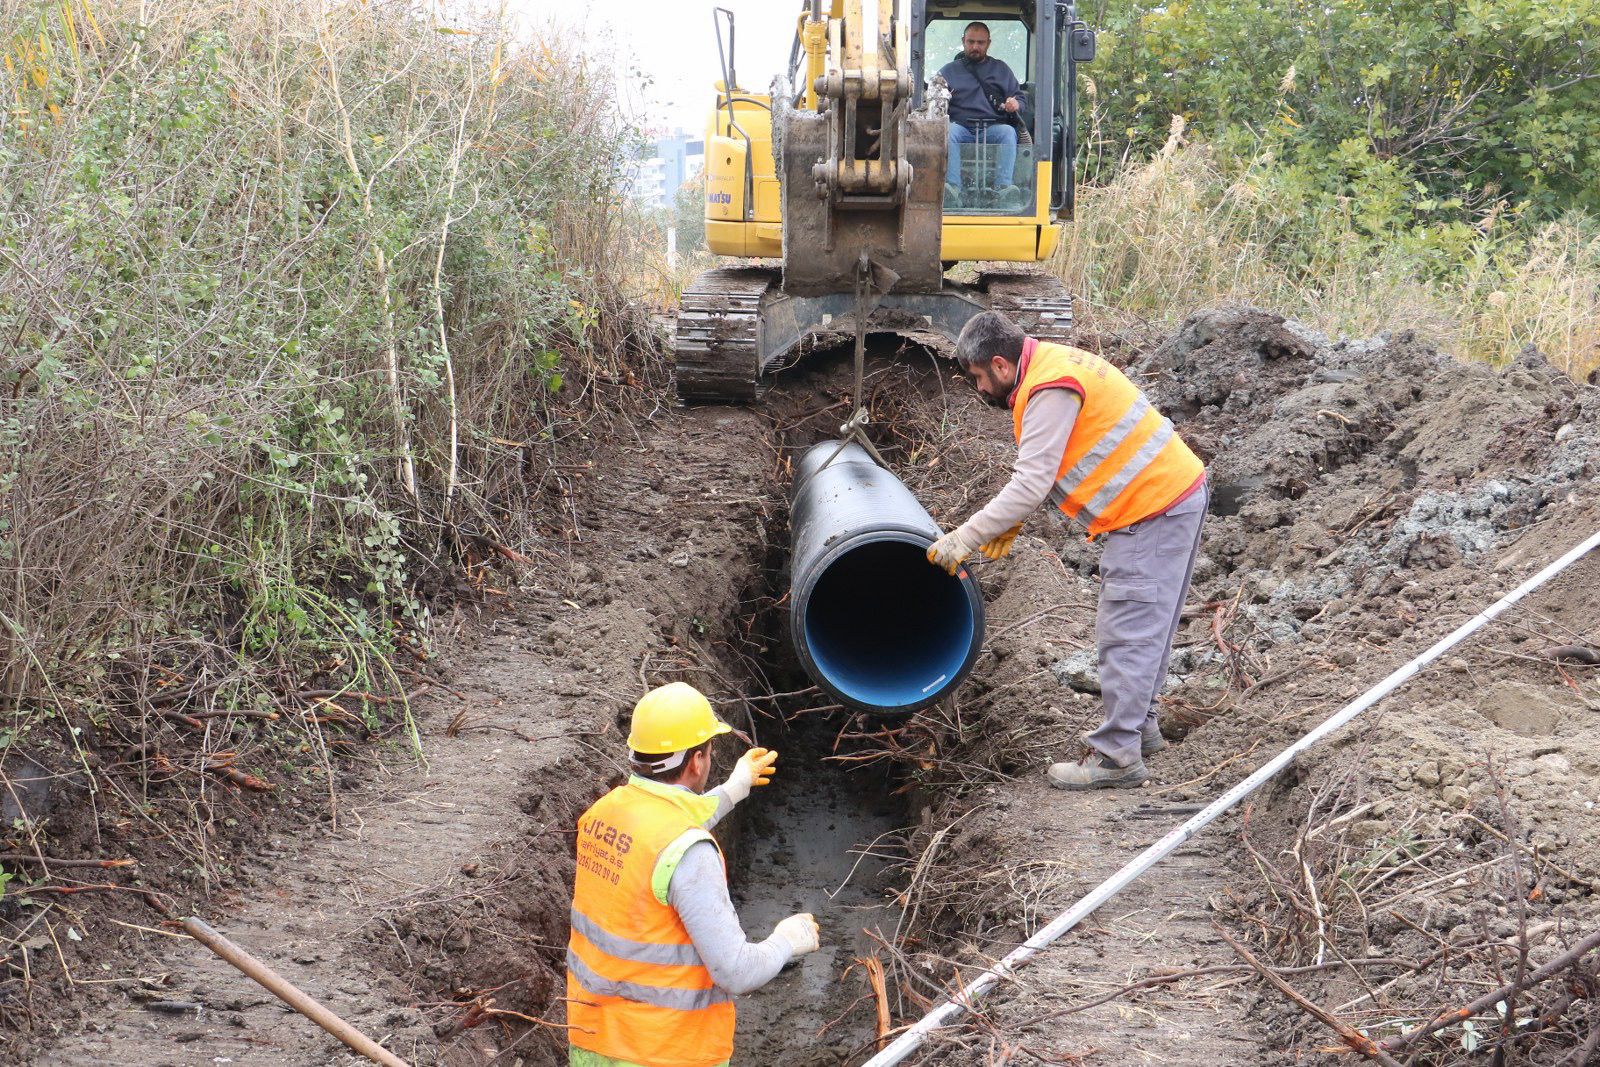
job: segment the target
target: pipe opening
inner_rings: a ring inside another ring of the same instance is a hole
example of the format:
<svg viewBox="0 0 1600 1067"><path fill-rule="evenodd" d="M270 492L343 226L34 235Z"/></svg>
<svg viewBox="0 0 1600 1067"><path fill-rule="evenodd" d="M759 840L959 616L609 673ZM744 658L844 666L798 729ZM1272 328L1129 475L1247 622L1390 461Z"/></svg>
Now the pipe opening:
<svg viewBox="0 0 1600 1067"><path fill-rule="evenodd" d="M806 605L803 622L804 640L822 682L852 703L880 709L910 709L927 703L959 680L973 654L977 629L968 585L928 563L923 544L888 538L850 548L828 565L817 580Z"/></svg>

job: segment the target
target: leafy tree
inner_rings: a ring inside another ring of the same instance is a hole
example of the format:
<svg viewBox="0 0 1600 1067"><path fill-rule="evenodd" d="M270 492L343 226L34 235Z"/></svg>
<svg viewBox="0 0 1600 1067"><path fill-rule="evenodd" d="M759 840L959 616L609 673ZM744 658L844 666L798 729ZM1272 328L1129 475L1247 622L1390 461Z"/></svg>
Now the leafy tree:
<svg viewBox="0 0 1600 1067"><path fill-rule="evenodd" d="M1180 114L1194 132L1242 160L1269 152L1327 190L1361 197L1374 212L1415 202L1507 200L1548 216L1570 207L1600 207L1600 0L1268 0L1248 5L1225 0L1100 2L1089 15L1101 29L1101 56L1088 71L1100 138L1094 149L1112 159L1146 155L1165 141L1171 116Z"/></svg>

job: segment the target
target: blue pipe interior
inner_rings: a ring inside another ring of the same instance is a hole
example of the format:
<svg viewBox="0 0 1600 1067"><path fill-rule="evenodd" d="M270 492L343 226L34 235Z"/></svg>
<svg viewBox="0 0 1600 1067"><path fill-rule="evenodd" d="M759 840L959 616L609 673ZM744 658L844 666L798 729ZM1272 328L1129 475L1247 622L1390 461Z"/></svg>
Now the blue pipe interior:
<svg viewBox="0 0 1600 1067"><path fill-rule="evenodd" d="M962 582L927 562L925 549L904 541L882 540L855 547L831 563L816 582L805 610L804 636L816 669L842 694L865 705L894 709L918 703L956 677L967 659L975 631L972 605Z"/></svg>

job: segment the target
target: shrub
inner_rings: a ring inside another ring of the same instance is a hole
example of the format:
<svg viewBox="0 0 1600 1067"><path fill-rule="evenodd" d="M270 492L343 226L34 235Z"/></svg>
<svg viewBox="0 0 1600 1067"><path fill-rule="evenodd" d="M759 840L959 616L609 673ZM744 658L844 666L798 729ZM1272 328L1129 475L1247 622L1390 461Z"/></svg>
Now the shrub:
<svg viewBox="0 0 1600 1067"><path fill-rule="evenodd" d="M1074 292L1103 314L1130 314L1170 322L1197 307L1226 302L1253 303L1303 320L1330 333L1363 336L1386 330L1416 328L1463 357L1501 362L1533 344L1556 366L1580 378L1600 364L1600 226L1580 211L1543 223L1496 205L1463 222L1458 205L1438 206L1410 185L1396 190L1380 167L1366 184L1341 194L1329 191L1299 168L1264 153L1242 161L1203 144L1185 144L1182 120L1175 122L1166 145L1147 162L1126 164L1109 182L1080 190L1075 221L1067 226L1053 266Z"/></svg>
<svg viewBox="0 0 1600 1067"><path fill-rule="evenodd" d="M598 384L616 379L628 314L615 274L625 233L618 181L635 138L615 111L610 86L573 53L513 42L493 20L435 25L402 2L118 5L72 0L9 11L0 27L0 90L11 116L0 118L0 334L7 342L0 399L0 692L18 711L13 734L47 712L105 725L108 709L171 705L244 706L315 683L377 688L399 634L426 630L428 581L449 566L529 536L526 467L562 409L594 403Z"/></svg>

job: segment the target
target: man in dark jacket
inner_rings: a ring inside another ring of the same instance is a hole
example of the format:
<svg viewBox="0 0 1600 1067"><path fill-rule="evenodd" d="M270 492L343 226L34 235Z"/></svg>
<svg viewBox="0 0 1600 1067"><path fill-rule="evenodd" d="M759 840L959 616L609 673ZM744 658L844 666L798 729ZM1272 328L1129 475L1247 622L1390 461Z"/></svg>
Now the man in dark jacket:
<svg viewBox="0 0 1600 1067"><path fill-rule="evenodd" d="M961 146L980 142L998 147L994 182L1001 206L1020 206L1022 198L1013 181L1017 144L1017 130L1010 120L1027 102L1016 77L1004 61L987 56L992 36L986 24L972 21L964 30L962 53L940 70L950 89L946 208L961 207Z"/></svg>

